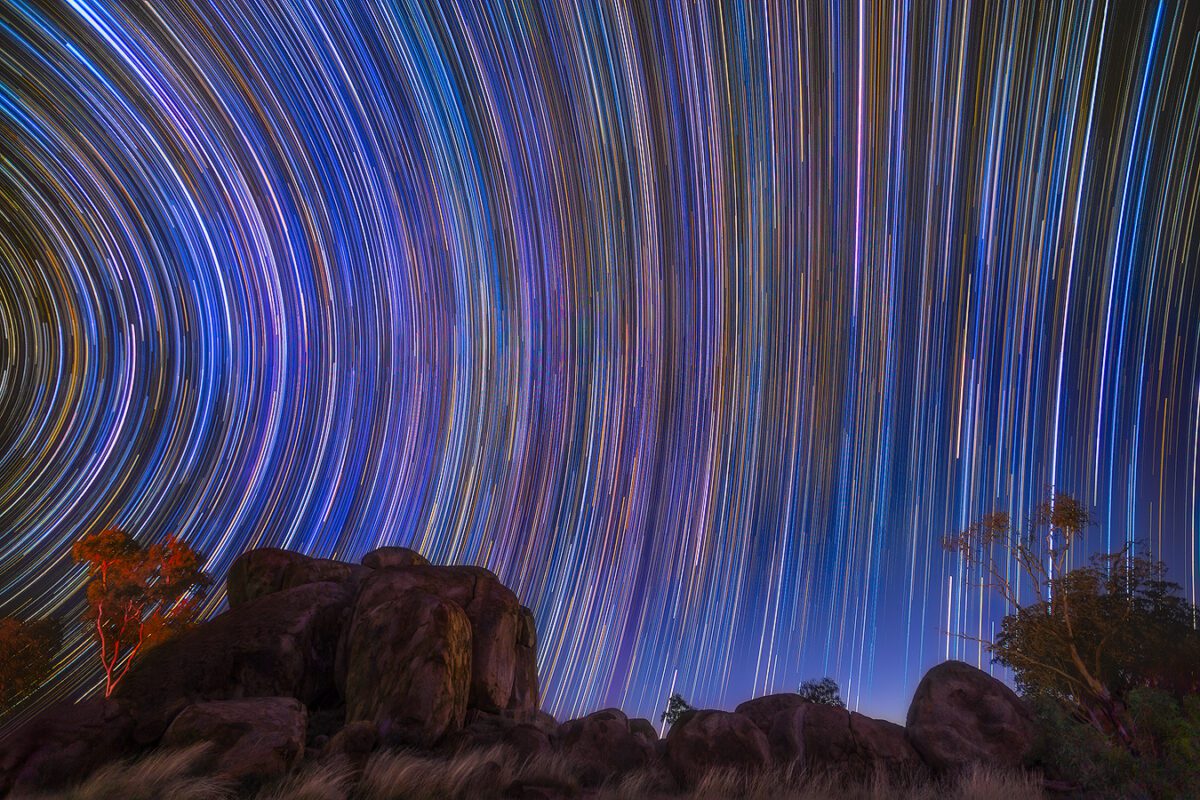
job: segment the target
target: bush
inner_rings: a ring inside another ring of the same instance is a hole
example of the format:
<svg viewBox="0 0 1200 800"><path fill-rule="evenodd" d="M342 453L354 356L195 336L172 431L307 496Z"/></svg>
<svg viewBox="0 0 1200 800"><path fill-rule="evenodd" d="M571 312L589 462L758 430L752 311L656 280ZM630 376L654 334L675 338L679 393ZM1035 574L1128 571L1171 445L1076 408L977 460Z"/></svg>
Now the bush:
<svg viewBox="0 0 1200 800"><path fill-rule="evenodd" d="M1128 797L1134 774L1134 759L1127 750L1113 745L1109 738L1092 727L1073 718L1061 702L1047 695L1027 695L1026 699L1034 712L1037 733L1031 757L1032 766L1043 770L1048 778L1074 787L1098 799Z"/></svg>
<svg viewBox="0 0 1200 800"><path fill-rule="evenodd" d="M840 695L840 689L837 683L830 677L825 677L819 680L806 680L799 687L798 694L808 702L813 703L827 705L839 708L845 708L845 704Z"/></svg>
<svg viewBox="0 0 1200 800"><path fill-rule="evenodd" d="M30 621L10 617L0 618L0 715L4 715L46 682L52 673L55 655L61 644L61 626L53 619Z"/></svg>
<svg viewBox="0 0 1200 800"><path fill-rule="evenodd" d="M1080 795L1092 798L1149 798L1169 800L1195 797L1195 787L1200 785L1200 696L1190 695L1179 700L1166 691L1138 688L1130 693L1128 713L1136 725L1137 735L1134 752L1116 744L1092 726L1072 717L1062 702L1048 696L1026 696L1035 714L1038 732L1033 758L1034 766L1044 770L1047 777L1076 787Z"/></svg>

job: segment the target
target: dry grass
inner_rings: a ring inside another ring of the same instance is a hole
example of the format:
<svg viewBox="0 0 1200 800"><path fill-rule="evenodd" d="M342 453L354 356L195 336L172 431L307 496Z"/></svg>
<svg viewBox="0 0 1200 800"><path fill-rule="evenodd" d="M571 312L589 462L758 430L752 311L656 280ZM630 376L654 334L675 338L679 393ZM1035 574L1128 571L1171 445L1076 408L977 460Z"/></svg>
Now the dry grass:
<svg viewBox="0 0 1200 800"><path fill-rule="evenodd" d="M959 800L1000 800L1032 798L1043 798L1045 794L1040 777L1026 773L1005 772L978 767L961 777L957 785L955 797Z"/></svg>
<svg viewBox="0 0 1200 800"><path fill-rule="evenodd" d="M366 764L361 779L350 794L354 800L443 800L497 797L504 788L518 782L542 786L559 787L569 792L577 791L579 787L568 762L560 756L546 753L523 761L509 748L497 746L491 748L467 751L448 759L406 751L376 753Z"/></svg>
<svg viewBox="0 0 1200 800"><path fill-rule="evenodd" d="M449 760L432 757L407 751L377 753L367 762L353 797L374 800L443 800L447 798L483 797L496 788L508 785L515 777L512 760L508 751L503 748L490 748L464 752Z"/></svg>
<svg viewBox="0 0 1200 800"><path fill-rule="evenodd" d="M264 788L255 795L256 800L348 800L354 777L353 772L345 760L340 758L336 758L306 766L294 773Z"/></svg>
<svg viewBox="0 0 1200 800"><path fill-rule="evenodd" d="M680 800L727 800L732 797L747 800L1040 800L1044 797L1039 778L1022 773L1008 773L979 767L954 779L906 781L893 779L882 773L855 785L831 776L808 773L796 764L749 775L733 770L713 770L688 794L672 794L655 791L656 777L653 771L634 772L602 790L597 800L664 800L671 797Z"/></svg>
<svg viewBox="0 0 1200 800"><path fill-rule="evenodd" d="M198 744L186 748L158 751L138 759L113 763L100 769L79 785L59 793L36 796L41 800L159 800L166 797L175 800L229 800L237 796L228 781L200 774L210 745Z"/></svg>
<svg viewBox="0 0 1200 800"><path fill-rule="evenodd" d="M507 747L492 747L443 758L411 751L383 752L373 755L357 778L353 770L340 758L313 763L254 794L255 800L485 800L499 797L504 789L516 783L559 789L568 797L580 791L569 760L557 754L545 754L525 761ZM587 795L590 800L796 800L1040 800L1044 796L1037 776L978 768L951 780L895 781L882 774L853 786L828 776L810 774L794 765L751 775L730 771L711 771L691 793L664 792L662 767L632 772ZM40 796L37 800L156 800L230 800L239 796L227 782L200 775L206 748L202 745L180 750L156 752L135 761L117 763L103 768L82 784L63 793Z"/></svg>

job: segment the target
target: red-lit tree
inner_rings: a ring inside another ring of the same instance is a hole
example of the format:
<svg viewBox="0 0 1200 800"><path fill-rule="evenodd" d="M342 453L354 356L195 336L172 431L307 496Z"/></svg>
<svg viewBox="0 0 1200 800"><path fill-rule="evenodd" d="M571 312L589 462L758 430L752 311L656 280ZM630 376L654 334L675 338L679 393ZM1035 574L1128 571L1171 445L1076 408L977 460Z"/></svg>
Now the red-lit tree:
<svg viewBox="0 0 1200 800"><path fill-rule="evenodd" d="M105 673L105 695L110 696L140 653L191 623L206 588L213 581L201 568L202 558L196 551L173 535L160 544L142 545L121 529L107 529L84 537L73 545L72 553L76 561L88 564L87 607L85 617L98 643L100 659Z"/></svg>

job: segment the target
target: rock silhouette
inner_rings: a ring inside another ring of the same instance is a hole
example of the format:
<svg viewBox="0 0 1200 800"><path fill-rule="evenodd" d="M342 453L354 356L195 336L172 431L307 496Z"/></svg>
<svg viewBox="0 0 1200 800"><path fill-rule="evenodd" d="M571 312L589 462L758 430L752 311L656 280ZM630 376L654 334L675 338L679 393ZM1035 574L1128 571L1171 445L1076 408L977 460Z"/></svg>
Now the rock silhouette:
<svg viewBox="0 0 1200 800"><path fill-rule="evenodd" d="M560 746L576 766L577 774L584 785L596 786L609 779L647 765L656 758L655 745L657 735L653 741L647 740L643 729L635 730L626 715L618 709L605 709L565 723L559 728Z"/></svg>
<svg viewBox="0 0 1200 800"><path fill-rule="evenodd" d="M610 708L561 723L541 710L536 659L538 640L534 616L493 573L477 567L432 565L412 550L385 547L367 554L360 566L271 548L246 552L233 563L228 578L229 610L149 650L130 671L112 699L54 706L0 741L0 794L46 791L77 782L102 765L158 748L210 741L211 770L249 787L290 771L303 759L341 757L358 770L377 748L402 746L447 754L502 745L528 758L556 752L570 765L580 785L590 787L645 769L664 792L691 787L712 767L750 771L801 761L806 769L868 776L878 769L951 771L975 761L1009 767L1021 765L1031 739L1031 718L1018 697L999 681L959 661L932 668L919 685L904 727L843 709L809 703L794 693L771 695L744 702L734 711L699 710L684 714L661 742L652 723ZM568 797L569 788L544 786L496 787L511 796Z"/></svg>
<svg viewBox="0 0 1200 800"><path fill-rule="evenodd" d="M406 590L393 600L379 601L356 609L347 642L347 675L343 688L347 722L372 721L385 744L430 747L448 732L463 728L472 678L472 626L461 606L422 591Z"/></svg>
<svg viewBox="0 0 1200 800"><path fill-rule="evenodd" d="M976 762L1012 768L1020 766L1027 755L1033 742L1034 728L1031 714L1019 697L1009 688L983 671L961 661L947 661L930 669L917 687L907 715L906 727L909 740L927 763L937 770L955 770Z"/></svg>
<svg viewBox="0 0 1200 800"><path fill-rule="evenodd" d="M730 768L749 772L769 766L773 761L767 737L747 716L733 712L709 710L692 710L684 713L672 727L667 738L666 752L671 771L682 787L695 786L706 771L713 768Z"/></svg>

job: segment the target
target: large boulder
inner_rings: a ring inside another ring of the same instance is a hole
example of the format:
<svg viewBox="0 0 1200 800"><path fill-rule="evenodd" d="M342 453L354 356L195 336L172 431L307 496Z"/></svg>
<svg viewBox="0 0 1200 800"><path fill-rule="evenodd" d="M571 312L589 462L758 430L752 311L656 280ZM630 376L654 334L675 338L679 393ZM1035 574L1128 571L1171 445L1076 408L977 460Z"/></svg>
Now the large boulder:
<svg viewBox="0 0 1200 800"><path fill-rule="evenodd" d="M537 665L537 643L536 622L532 611L524 606L519 606L513 685L506 708L519 713L524 713L538 709L540 705L540 696Z"/></svg>
<svg viewBox="0 0 1200 800"><path fill-rule="evenodd" d="M472 671L472 629L468 617L458 604L412 588L391 599L358 606L354 615L346 646L347 675L345 681L346 720L374 722L383 741L390 745L431 746L448 732L461 729L465 718Z"/></svg>
<svg viewBox="0 0 1200 800"><path fill-rule="evenodd" d="M632 771L644 766L655 758L655 747L641 732L634 732L626 715L618 709L606 709L564 723L560 726L558 738L562 752L573 763L575 772L585 785L596 786L612 777Z"/></svg>
<svg viewBox="0 0 1200 800"><path fill-rule="evenodd" d="M361 560L363 566L373 569L380 569L429 564L428 560L415 551L408 548L387 546L378 548L365 554Z"/></svg>
<svg viewBox="0 0 1200 800"><path fill-rule="evenodd" d="M227 579L227 595L230 607L234 608L257 598L298 586L313 583L346 581L354 574L355 566L330 559L314 558L299 553L273 548L261 548L243 552L231 565Z"/></svg>
<svg viewBox="0 0 1200 800"><path fill-rule="evenodd" d="M134 721L119 701L96 698L78 703L64 703L54 706L0 739L0 796L15 796L55 789L81 781L98 768L129 755L134 749L132 738Z"/></svg>
<svg viewBox="0 0 1200 800"><path fill-rule="evenodd" d="M184 747L198 743L207 743L213 746L211 768L214 773L246 786L258 785L287 773L303 759L308 709L294 698L270 697L200 703L185 708L173 721L163 736L162 745L166 747Z"/></svg>
<svg viewBox="0 0 1200 800"><path fill-rule="evenodd" d="M659 740L658 732L650 721L644 718L634 718L629 721L630 732L636 737L641 738L652 750L656 750Z"/></svg>
<svg viewBox="0 0 1200 800"><path fill-rule="evenodd" d="M665 741L668 764L677 781L685 788L695 786L706 772L712 769L735 769L750 772L759 771L771 765L773 761L767 737L747 716L733 712L705 710L685 712L672 726Z"/></svg>
<svg viewBox="0 0 1200 800"><path fill-rule="evenodd" d="M431 595L458 606L464 611L470 623L472 656L469 707L486 712L515 712L531 717L537 712L536 649L519 644L519 636L531 642L517 597L488 570L476 567L444 567L424 565L378 570L363 581L355 606L355 618L412 590ZM347 658L339 659L339 680L351 668Z"/></svg>
<svg viewBox="0 0 1200 800"><path fill-rule="evenodd" d="M803 702L791 708L781 711L773 719L768 736L774 756L780 761L802 761L810 770L838 772L844 774L859 775L882 771L898 774L907 774L923 769L923 762L907 740L904 727L886 721L874 719L839 707Z"/></svg>
<svg viewBox="0 0 1200 800"><path fill-rule="evenodd" d="M181 633L145 653L120 683L115 695L127 703L138 722L135 738L142 744L151 744L158 740L176 713L194 702L252 697L293 697L310 706L337 702L333 679L333 665L341 630L350 608L351 590L341 583L320 583L303 585L263 596L225 612L212 620Z"/></svg>
<svg viewBox="0 0 1200 800"><path fill-rule="evenodd" d="M976 763L1012 768L1020 766L1029 753L1034 734L1032 715L1017 695L1003 683L975 667L960 661L948 661L929 669L918 686L907 714L907 735L914 748L931 767L944 771L955 770Z"/></svg>
<svg viewBox="0 0 1200 800"><path fill-rule="evenodd" d="M770 733L775 719L782 711L790 711L808 704L806 700L797 693L778 693L756 698L744 702L735 707L735 712L746 716L765 733Z"/></svg>
<svg viewBox="0 0 1200 800"><path fill-rule="evenodd" d="M545 722L522 722L504 715L472 712L464 728L448 740L448 750L453 753L502 746L513 750L523 761L541 754L550 752L553 748L553 741L557 736L557 723L548 730Z"/></svg>
<svg viewBox="0 0 1200 800"><path fill-rule="evenodd" d="M860 757L867 763L903 773L910 773L924 770L924 762L908 740L905 727L889 721L872 718L852 711L850 717L850 730L856 741Z"/></svg>
<svg viewBox="0 0 1200 800"><path fill-rule="evenodd" d="M251 600L282 590L287 573L294 565L309 561L308 557L298 553L275 548L260 548L247 551L238 556L231 565L227 577L227 596L230 607L235 608Z"/></svg>
<svg viewBox="0 0 1200 800"><path fill-rule="evenodd" d="M349 723L331 737L325 746L323 755L329 757L340 757L345 759L353 769L361 771L369 757L379 744L379 733L375 723L368 721L359 721Z"/></svg>

